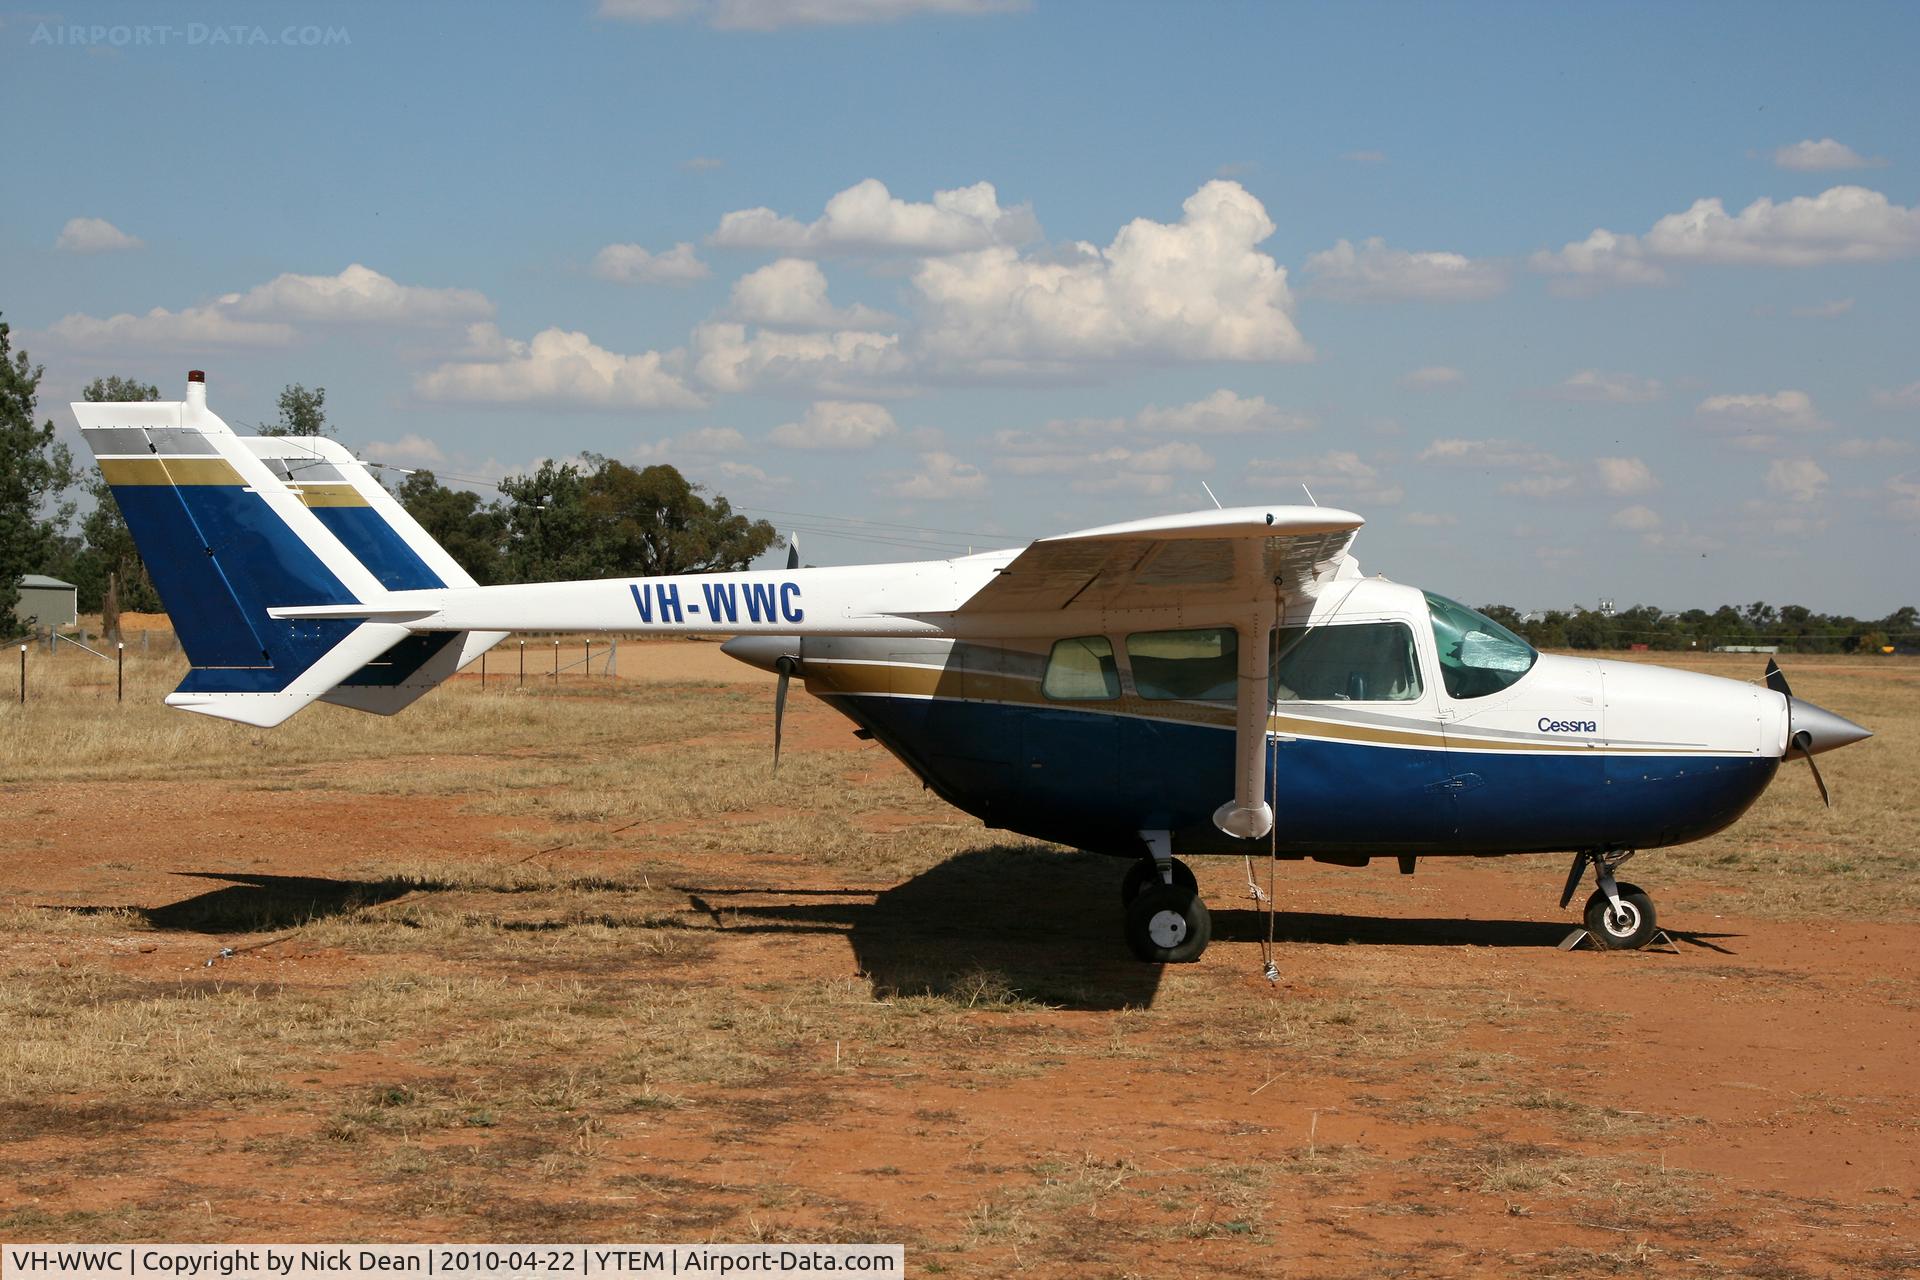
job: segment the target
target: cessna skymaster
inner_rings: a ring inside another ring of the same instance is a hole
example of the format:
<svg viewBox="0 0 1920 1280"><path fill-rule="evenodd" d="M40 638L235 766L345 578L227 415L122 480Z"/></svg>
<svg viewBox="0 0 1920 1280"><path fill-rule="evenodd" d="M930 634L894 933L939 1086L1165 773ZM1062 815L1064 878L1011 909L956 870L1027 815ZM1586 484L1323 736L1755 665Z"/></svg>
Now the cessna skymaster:
<svg viewBox="0 0 1920 1280"><path fill-rule="evenodd" d="M1420 857L1573 852L1562 908L1590 866L1597 881L1583 920L1602 948L1638 949L1657 933L1651 898L1612 873L1634 851L1694 841L1731 825L1766 788L1784 758L1815 755L1869 737L1867 729L1792 695L1776 666L1757 684L1637 664L1542 654L1500 624L1443 596L1361 574L1350 550L1361 516L1319 506L1249 506L1139 520L1038 540L1025 548L931 562L668 576L479 587L344 447L327 439L241 438L207 407L204 375L191 372L184 401L73 404L82 432L123 512L192 666L168 705L256 726L274 726L316 700L381 714L397 713L515 630L731 635L726 653L777 674L775 742L791 676L897 757L946 801L997 828L1134 860L1124 879L1127 944L1143 961L1192 961L1206 948L1212 924L1182 855L1246 855L1358 865L1389 855L1409 874Z"/></svg>

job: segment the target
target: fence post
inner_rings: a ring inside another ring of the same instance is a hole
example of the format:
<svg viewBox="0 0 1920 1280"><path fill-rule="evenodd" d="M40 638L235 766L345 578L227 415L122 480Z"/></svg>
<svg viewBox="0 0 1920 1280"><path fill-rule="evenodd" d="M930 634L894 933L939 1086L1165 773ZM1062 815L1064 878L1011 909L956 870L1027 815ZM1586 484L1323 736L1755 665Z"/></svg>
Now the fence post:
<svg viewBox="0 0 1920 1280"><path fill-rule="evenodd" d="M23 706L26 700L27 680L27 654L28 646L25 642L19 645L19 703Z"/></svg>
<svg viewBox="0 0 1920 1280"><path fill-rule="evenodd" d="M617 639L612 639L604 666L604 675L608 678L615 678L617 670L617 650L618 644Z"/></svg>
<svg viewBox="0 0 1920 1280"><path fill-rule="evenodd" d="M524 639L519 642L519 667L517 687L524 687L526 647L526 643Z"/></svg>
<svg viewBox="0 0 1920 1280"><path fill-rule="evenodd" d="M591 657L591 642L589 638L583 645L584 652L583 661L583 677L590 677L591 673L590 663Z"/></svg>
<svg viewBox="0 0 1920 1280"><path fill-rule="evenodd" d="M487 651L483 650L480 659L480 686L483 693L486 687L487 671Z"/></svg>
<svg viewBox="0 0 1920 1280"><path fill-rule="evenodd" d="M556 638L553 642L553 664L552 681L557 688L557 685L560 669L560 659L561 641Z"/></svg>
<svg viewBox="0 0 1920 1280"><path fill-rule="evenodd" d="M124 656L125 646L124 642L116 642L116 702L124 702Z"/></svg>

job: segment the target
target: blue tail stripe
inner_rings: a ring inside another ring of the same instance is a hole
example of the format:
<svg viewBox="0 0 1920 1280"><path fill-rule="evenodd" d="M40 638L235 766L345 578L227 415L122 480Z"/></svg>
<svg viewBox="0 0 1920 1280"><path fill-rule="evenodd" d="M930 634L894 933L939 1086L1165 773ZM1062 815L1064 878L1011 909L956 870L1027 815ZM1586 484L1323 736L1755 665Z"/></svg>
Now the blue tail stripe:
<svg viewBox="0 0 1920 1280"><path fill-rule="evenodd" d="M275 691L284 688L359 625L351 620L272 620L265 611L282 605L354 603L353 596L259 495L237 485L122 485L113 490L194 669L180 687L182 692Z"/></svg>
<svg viewBox="0 0 1920 1280"><path fill-rule="evenodd" d="M321 521L388 590L403 590L441 588L447 585L419 556L390 524L373 508L362 506L313 507L313 512Z"/></svg>

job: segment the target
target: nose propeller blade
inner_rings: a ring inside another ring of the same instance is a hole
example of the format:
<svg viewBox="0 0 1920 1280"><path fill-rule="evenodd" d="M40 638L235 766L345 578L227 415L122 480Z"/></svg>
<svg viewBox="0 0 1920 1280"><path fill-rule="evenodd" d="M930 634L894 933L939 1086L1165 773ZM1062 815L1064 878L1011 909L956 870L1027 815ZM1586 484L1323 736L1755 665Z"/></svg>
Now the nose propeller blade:
<svg viewBox="0 0 1920 1280"><path fill-rule="evenodd" d="M1811 735L1803 731L1794 735L1791 741L1791 748L1798 751L1805 759L1809 766L1824 804L1828 809L1833 808L1829 793L1810 747Z"/></svg>
<svg viewBox="0 0 1920 1280"><path fill-rule="evenodd" d="M801 567L801 560L798 545L797 533L788 534L786 569L791 570Z"/></svg>
<svg viewBox="0 0 1920 1280"><path fill-rule="evenodd" d="M791 675L795 667L794 659L784 656L776 661L778 676L774 714L773 755L772 773L777 776L781 751L784 714Z"/></svg>
<svg viewBox="0 0 1920 1280"><path fill-rule="evenodd" d="M1791 697L1791 690L1782 670L1774 659L1769 658L1765 674L1765 682L1768 688L1783 695Z"/></svg>

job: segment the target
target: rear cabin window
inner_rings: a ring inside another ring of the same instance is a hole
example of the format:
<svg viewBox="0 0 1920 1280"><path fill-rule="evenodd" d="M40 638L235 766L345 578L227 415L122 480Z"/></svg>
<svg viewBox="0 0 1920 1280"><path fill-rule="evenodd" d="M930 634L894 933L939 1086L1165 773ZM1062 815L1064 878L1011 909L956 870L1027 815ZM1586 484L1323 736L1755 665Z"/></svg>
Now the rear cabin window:
<svg viewBox="0 0 1920 1280"><path fill-rule="evenodd" d="M1112 644L1103 636L1088 636L1059 640L1052 646L1042 683L1043 694L1050 699L1071 701L1116 699L1120 693L1120 681Z"/></svg>
<svg viewBox="0 0 1920 1280"><path fill-rule="evenodd" d="M1237 634L1232 628L1201 629L1139 633L1127 636L1127 651L1135 689L1145 699L1234 702L1238 663Z"/></svg>
<svg viewBox="0 0 1920 1280"><path fill-rule="evenodd" d="M1413 633L1405 624L1387 622L1280 628L1275 631L1275 653L1271 667L1271 696L1273 701L1402 701L1419 699L1422 689Z"/></svg>
<svg viewBox="0 0 1920 1280"><path fill-rule="evenodd" d="M1450 696L1462 700L1495 694L1517 682L1537 660L1538 654L1527 641L1486 616L1459 603L1431 593L1426 593L1444 686Z"/></svg>

